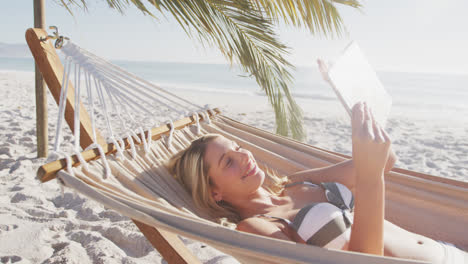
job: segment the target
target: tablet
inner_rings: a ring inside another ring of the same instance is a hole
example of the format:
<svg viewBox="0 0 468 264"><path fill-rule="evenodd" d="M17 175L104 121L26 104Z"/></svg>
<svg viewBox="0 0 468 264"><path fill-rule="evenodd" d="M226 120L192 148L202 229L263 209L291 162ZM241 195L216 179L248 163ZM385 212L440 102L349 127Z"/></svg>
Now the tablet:
<svg viewBox="0 0 468 264"><path fill-rule="evenodd" d="M339 57L332 64L328 66L328 70L319 64L323 76L331 85L345 109L351 116L351 108L358 102L366 102L371 109L377 122L384 128L392 105L392 100L390 96L384 88L375 71L364 56L356 42L353 41L347 46Z"/></svg>

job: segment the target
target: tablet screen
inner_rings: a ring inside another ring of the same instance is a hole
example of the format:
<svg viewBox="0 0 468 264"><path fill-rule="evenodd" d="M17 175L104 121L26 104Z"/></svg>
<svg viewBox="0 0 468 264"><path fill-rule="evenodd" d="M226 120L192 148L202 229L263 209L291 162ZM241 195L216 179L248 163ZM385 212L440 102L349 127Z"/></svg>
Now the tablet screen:
<svg viewBox="0 0 468 264"><path fill-rule="evenodd" d="M390 95L385 90L376 73L363 54L356 42L351 42L345 49L339 58L329 67L328 74L329 78L336 93L346 110L350 113L352 108L357 102L364 101L371 107L375 118L382 127L385 126L390 110L392 102Z"/></svg>

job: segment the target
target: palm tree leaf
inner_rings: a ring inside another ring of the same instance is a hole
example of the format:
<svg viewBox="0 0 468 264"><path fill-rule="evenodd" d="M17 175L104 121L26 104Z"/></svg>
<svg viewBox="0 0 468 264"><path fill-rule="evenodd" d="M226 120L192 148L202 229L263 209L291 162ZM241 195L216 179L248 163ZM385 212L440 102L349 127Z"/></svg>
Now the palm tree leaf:
<svg viewBox="0 0 468 264"><path fill-rule="evenodd" d="M289 89L292 82L291 72L294 68L284 57L288 52L288 48L280 42L274 28L274 22L282 21L295 26L305 26L313 33L320 32L326 34L335 32L339 35L343 27L341 18L334 4L338 3L358 8L360 5L357 0L313 0L307 1L297 0L165 0L106 0L109 6L121 12L129 5L134 5L145 14L155 17L153 13L147 9L146 4L150 4L163 14L168 13L172 15L187 34L192 37L196 37L204 45L216 46L231 64L235 64L254 78L266 95L275 112L277 128L277 133L283 135L290 135L294 138L302 140L306 138L302 123L302 111L291 95ZM69 5L80 5L77 0L59 0L70 12ZM82 7L86 9L86 0L79 0Z"/></svg>
<svg viewBox="0 0 468 264"><path fill-rule="evenodd" d="M311 0L307 1L301 0L251 0L252 4L256 5L257 8L265 11L268 17L270 17L276 22L281 21L289 25L298 26L296 27L304 26L308 28L312 34L321 33L325 35L332 34L340 35L343 29L342 20L335 6L335 3L356 8L362 7L358 0Z"/></svg>

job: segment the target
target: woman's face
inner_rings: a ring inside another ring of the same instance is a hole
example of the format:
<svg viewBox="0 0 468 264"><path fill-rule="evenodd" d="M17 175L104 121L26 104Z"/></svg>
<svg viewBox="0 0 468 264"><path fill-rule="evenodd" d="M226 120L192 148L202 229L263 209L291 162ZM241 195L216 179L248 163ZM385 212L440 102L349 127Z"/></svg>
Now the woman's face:
<svg viewBox="0 0 468 264"><path fill-rule="evenodd" d="M223 200L229 202L246 196L255 192L263 183L265 175L263 171L258 166L250 151L240 148L238 144L224 137L221 136L208 143L203 161L209 165L208 175L213 183L212 188L212 195L216 201Z"/></svg>

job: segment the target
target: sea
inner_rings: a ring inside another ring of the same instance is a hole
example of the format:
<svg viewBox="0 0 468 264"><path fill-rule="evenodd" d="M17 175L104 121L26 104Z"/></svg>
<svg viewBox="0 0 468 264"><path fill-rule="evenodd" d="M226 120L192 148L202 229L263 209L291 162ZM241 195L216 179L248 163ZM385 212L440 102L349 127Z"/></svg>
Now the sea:
<svg viewBox="0 0 468 264"><path fill-rule="evenodd" d="M410 119L439 123L444 125L468 127L468 75L437 73L395 72L377 71L377 75L385 88L392 98L392 110L389 118L403 116ZM111 62L143 78L170 90L183 93L185 91L203 94L214 93L228 98L232 95L259 96L265 96L254 80L241 71L236 67L231 67L226 64L203 64L172 62L138 61L121 61L117 60ZM294 80L290 88L293 96L303 105L312 105L322 103L338 101L337 97L332 89L322 79L316 67L304 67L298 66L292 72ZM34 71L34 63L32 58L0 58L0 70L17 71ZM337 107L340 103L333 103L330 107ZM202 101L198 105L205 105Z"/></svg>

